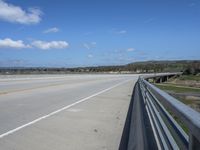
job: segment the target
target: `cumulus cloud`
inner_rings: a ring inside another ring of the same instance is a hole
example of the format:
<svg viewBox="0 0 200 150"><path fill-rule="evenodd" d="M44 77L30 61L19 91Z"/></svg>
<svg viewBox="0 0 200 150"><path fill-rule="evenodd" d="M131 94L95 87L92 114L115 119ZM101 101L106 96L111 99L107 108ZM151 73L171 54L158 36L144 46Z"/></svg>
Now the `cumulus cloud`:
<svg viewBox="0 0 200 150"><path fill-rule="evenodd" d="M6 39L0 39L0 48L15 48L19 49L26 48L33 48L33 47L44 50L51 49L63 49L68 47L70 45L65 41L48 41L50 42L44 41L36 40L32 42L29 44L25 44L24 41L20 40L13 40L9 38L4 38Z"/></svg>
<svg viewBox="0 0 200 150"><path fill-rule="evenodd" d="M42 11L40 9L36 8L30 8L27 10L23 10L21 7L10 4L5 2L6 1L0 0L0 19L3 20L10 22L24 24L35 24L40 22L41 20Z"/></svg>
<svg viewBox="0 0 200 150"><path fill-rule="evenodd" d="M33 41L31 45L37 48L45 50L50 49L63 49L68 47L70 45L65 41L54 41L46 42L48 41L43 41L37 40L39 41Z"/></svg>
<svg viewBox="0 0 200 150"><path fill-rule="evenodd" d="M59 32L59 29L56 27L52 27L54 28L50 28L44 31L43 33L54 33Z"/></svg>
<svg viewBox="0 0 200 150"><path fill-rule="evenodd" d="M128 48L127 50L128 52L135 51L135 49L133 48Z"/></svg>
<svg viewBox="0 0 200 150"><path fill-rule="evenodd" d="M23 48L29 48L32 46L28 45L24 44L25 43L21 40L16 40L16 41L9 38L4 38L6 39L0 39L0 48L20 48L18 49Z"/></svg>

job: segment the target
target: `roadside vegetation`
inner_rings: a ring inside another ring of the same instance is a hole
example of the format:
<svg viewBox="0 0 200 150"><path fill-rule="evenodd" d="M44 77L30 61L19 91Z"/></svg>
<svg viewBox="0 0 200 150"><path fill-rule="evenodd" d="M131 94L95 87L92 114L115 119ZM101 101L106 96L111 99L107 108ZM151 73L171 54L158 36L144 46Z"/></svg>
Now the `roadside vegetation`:
<svg viewBox="0 0 200 150"><path fill-rule="evenodd" d="M185 86L181 86L167 83L163 84L156 83L156 86L163 90L168 91L168 92L172 91L176 93L188 93L186 92L194 93L199 93L200 95L200 88L194 88L196 87L192 88L194 87Z"/></svg>
<svg viewBox="0 0 200 150"><path fill-rule="evenodd" d="M186 80L199 81L200 81L200 75L182 75L182 77L181 75L179 79L185 81Z"/></svg>
<svg viewBox="0 0 200 150"><path fill-rule="evenodd" d="M182 75L178 77L169 79L167 82L161 83L154 83L157 87L165 91L174 97L178 100L189 106L195 110L199 112L200 112L200 70L199 68L200 66L188 66L190 67L186 68ZM174 118L186 133L189 134L189 130L187 126L176 116L169 110L168 110L169 112Z"/></svg>
<svg viewBox="0 0 200 150"><path fill-rule="evenodd" d="M156 86L161 89L165 91L176 98L197 111L200 112L200 77L199 72L196 72L196 74L189 74L187 75L185 74L177 78L173 78L166 82L162 83L155 83Z"/></svg>

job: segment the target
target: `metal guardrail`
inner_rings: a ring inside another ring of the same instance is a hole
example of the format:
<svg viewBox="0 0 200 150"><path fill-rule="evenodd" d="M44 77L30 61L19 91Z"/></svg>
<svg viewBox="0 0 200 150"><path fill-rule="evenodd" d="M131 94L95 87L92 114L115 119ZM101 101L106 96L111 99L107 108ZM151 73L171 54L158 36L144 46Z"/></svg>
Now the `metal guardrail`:
<svg viewBox="0 0 200 150"><path fill-rule="evenodd" d="M138 80L145 105L145 106L151 125L157 145L158 149L188 149L193 150L200 149L200 113L197 112L176 99L165 92L156 87L144 79L146 79L147 78L140 76L139 81ZM175 115L179 119L186 125L189 130L189 135L187 134L172 116L173 115Z"/></svg>

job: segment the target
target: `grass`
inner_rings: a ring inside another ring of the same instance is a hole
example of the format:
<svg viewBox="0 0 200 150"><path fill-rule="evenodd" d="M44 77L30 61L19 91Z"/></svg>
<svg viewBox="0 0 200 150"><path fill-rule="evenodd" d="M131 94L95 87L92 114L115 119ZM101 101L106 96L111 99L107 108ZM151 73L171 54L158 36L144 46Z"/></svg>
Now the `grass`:
<svg viewBox="0 0 200 150"><path fill-rule="evenodd" d="M189 93L200 93L200 88L190 87L188 86L190 85L185 85L179 86L172 82L173 83L167 82L169 83L164 83L158 84L160 83L154 83L157 87L167 92L178 100L187 105L191 107L197 111L199 111L200 105L200 101L191 98L187 98L187 96L183 95L181 95L181 93L188 93L188 95L190 95ZM183 75L177 78L179 80L186 81L199 82L200 80L200 76L190 75ZM167 110L176 121L188 135L189 131L189 128L182 122L180 118L176 116L173 112L168 109ZM180 93L180 94L176 94L176 93Z"/></svg>
<svg viewBox="0 0 200 150"><path fill-rule="evenodd" d="M167 92L182 93L200 93L200 87L199 89L195 88L187 87L182 87L178 86L178 87L174 85L164 84L155 84L157 87ZM176 95L177 94L168 93L171 95L187 105L189 105L194 104L199 105L200 103L198 100L191 99L187 99L186 96Z"/></svg>
<svg viewBox="0 0 200 150"><path fill-rule="evenodd" d="M181 127L185 132L185 133L189 134L189 128L181 121L179 117L175 116L170 110L167 110L175 120Z"/></svg>
<svg viewBox="0 0 200 150"><path fill-rule="evenodd" d="M179 93L200 93L200 87L199 89L197 88L188 87L172 85L170 84L155 84L157 87L167 92L169 92L170 95L174 96L178 100L191 107L192 105L194 106L198 106L198 107L200 106L200 102L198 100L188 99L184 96L174 94L170 94L170 92ZM176 116L169 110L168 111L173 117L182 128L188 135L189 131L189 130L187 126Z"/></svg>
<svg viewBox="0 0 200 150"><path fill-rule="evenodd" d="M199 88L186 87L182 87L174 85L168 84L155 84L157 87L165 91L172 91L176 93L189 93L187 92L196 93L200 93L200 88L198 89Z"/></svg>
<svg viewBox="0 0 200 150"><path fill-rule="evenodd" d="M194 109L196 109L191 106L192 105L196 105L196 106L200 105L200 102L195 100L189 99L183 98L185 97L176 96L172 95L178 100L179 100L185 104L188 105ZM168 109L167 110L170 114L182 128L188 135L189 133L189 129L183 122L180 118L175 115L174 114L173 112Z"/></svg>
<svg viewBox="0 0 200 150"><path fill-rule="evenodd" d="M183 75L178 78L181 80L189 80L200 81L200 76L194 75Z"/></svg>

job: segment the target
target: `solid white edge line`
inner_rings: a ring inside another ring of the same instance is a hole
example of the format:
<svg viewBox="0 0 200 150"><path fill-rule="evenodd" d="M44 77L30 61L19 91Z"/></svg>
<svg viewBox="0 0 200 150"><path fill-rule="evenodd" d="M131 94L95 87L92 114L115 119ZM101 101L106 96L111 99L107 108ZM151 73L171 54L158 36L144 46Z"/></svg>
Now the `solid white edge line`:
<svg viewBox="0 0 200 150"><path fill-rule="evenodd" d="M30 122L20 126L14 129L8 131L0 135L0 138L2 138L9 135L14 133L24 128L34 124L42 120L52 116L58 113L71 107L76 105L77 104L81 103L100 94L101 94L114 88L127 82L131 80L126 80L124 81L119 83L113 86L103 90L92 95L85 98L79 100L74 103L73 103L62 108L52 112L48 114L38 118Z"/></svg>

